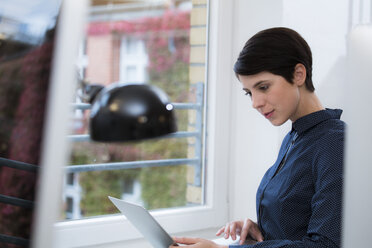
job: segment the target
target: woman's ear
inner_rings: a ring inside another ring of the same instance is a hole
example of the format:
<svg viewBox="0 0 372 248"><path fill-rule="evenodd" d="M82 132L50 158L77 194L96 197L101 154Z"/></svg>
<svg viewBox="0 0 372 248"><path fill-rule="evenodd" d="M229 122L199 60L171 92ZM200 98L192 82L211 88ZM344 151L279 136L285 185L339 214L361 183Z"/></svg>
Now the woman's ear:
<svg viewBox="0 0 372 248"><path fill-rule="evenodd" d="M304 65L300 63L298 64L296 64L294 71L293 80L296 85L301 86L305 83L306 77L306 69Z"/></svg>

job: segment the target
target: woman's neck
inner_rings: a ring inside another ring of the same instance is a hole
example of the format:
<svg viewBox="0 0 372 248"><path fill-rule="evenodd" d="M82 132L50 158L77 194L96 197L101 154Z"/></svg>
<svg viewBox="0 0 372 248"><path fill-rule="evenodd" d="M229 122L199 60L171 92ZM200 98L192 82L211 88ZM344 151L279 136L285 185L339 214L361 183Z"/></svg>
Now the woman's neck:
<svg viewBox="0 0 372 248"><path fill-rule="evenodd" d="M298 107L296 118L292 120L292 122L296 121L298 119L309 114L325 109L321 103L319 99L316 94L305 89L302 93Z"/></svg>

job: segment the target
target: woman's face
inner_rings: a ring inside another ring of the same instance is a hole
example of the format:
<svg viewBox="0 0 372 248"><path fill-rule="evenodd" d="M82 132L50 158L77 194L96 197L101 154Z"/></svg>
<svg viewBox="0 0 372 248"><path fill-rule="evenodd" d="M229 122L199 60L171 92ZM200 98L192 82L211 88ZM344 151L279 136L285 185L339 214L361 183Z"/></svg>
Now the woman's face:
<svg viewBox="0 0 372 248"><path fill-rule="evenodd" d="M250 76L239 75L239 79L243 85L243 90L251 97L253 109L254 107L256 109L275 126L283 125L289 118L292 122L301 117L300 104L300 92L299 87L296 83L290 84L284 77L267 72L263 72Z"/></svg>

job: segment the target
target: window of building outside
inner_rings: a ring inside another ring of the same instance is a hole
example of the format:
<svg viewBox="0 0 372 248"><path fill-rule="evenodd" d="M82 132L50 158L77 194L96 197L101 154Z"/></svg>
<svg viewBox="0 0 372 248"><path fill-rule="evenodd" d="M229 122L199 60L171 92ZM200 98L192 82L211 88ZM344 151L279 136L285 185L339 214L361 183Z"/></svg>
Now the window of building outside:
<svg viewBox="0 0 372 248"><path fill-rule="evenodd" d="M66 203L67 207L66 205L66 212L68 213L72 213L73 209L73 199L71 197L67 197L66 200L67 200Z"/></svg>
<svg viewBox="0 0 372 248"><path fill-rule="evenodd" d="M139 204L150 210L184 207L203 206L205 197L203 188L204 166L204 128L206 52L207 12L207 1L177 0L151 1L103 1L93 0L89 12L89 19L84 40L80 50L77 70L82 82L77 88L71 134L69 138L72 146L63 193L63 205L60 220L74 220L116 214L117 210L108 199L109 195ZM101 143L91 141L88 134L90 106L87 102L87 97L82 89L82 85L97 84L107 86L116 82L150 84L159 87L165 91L174 105L178 124L178 132L165 138L129 143ZM132 166L132 161L144 161L141 166ZM109 163L114 165L109 171L103 168ZM150 166L146 161L158 161Z"/></svg>

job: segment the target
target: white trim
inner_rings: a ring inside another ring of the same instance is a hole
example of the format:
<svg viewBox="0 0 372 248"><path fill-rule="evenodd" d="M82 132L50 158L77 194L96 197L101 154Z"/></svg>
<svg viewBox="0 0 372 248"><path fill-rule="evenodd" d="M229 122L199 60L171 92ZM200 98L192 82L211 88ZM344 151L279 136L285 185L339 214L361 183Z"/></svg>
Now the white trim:
<svg viewBox="0 0 372 248"><path fill-rule="evenodd" d="M232 61L232 35L233 11L234 1L216 0L218 1L210 1L209 13L208 56L208 87L207 91L208 95L207 114L208 121L207 126L207 141L206 162L207 166L206 181L206 202L214 205L216 210L219 214L216 221L220 225L225 224L228 219L229 186L229 149L231 141L231 130L230 126L231 108L231 95Z"/></svg>
<svg viewBox="0 0 372 248"><path fill-rule="evenodd" d="M99 245L118 242L129 241L142 238L142 236L123 215L115 215L107 217L100 217L82 220L57 223L54 228L58 234L56 241L58 245L57 247L77 247ZM170 233L177 233L184 232L187 230L204 229L216 226L213 216L214 217L218 215L216 211L209 207L189 207L191 208L170 209L159 211L155 211L151 212L163 228Z"/></svg>
<svg viewBox="0 0 372 248"><path fill-rule="evenodd" d="M204 181L206 198L204 206L169 209L151 212L169 234L183 234L198 230L210 230L225 224L228 218L228 172L229 160L228 149L230 142L230 113L232 66L232 41L231 32L233 9L233 1L217 0L211 1L209 16L210 20L208 53L209 57L208 71L207 128L206 168ZM112 216L57 223L55 227L57 235L56 243L61 247L85 247L116 243L120 246L124 246L126 241L129 242L142 237L122 215Z"/></svg>
<svg viewBox="0 0 372 248"><path fill-rule="evenodd" d="M68 151L68 141L66 137L68 134L68 120L71 109L69 105L73 95L74 87L76 80L76 71L74 66L77 59L79 41L81 41L83 30L83 24L86 17L85 14L88 5L86 0L82 1L65 0L61 9L61 16L59 17L53 63L52 67L50 88L48 95L46 122L43 138L41 165L41 169L39 177L40 186L38 187L36 215L34 232L32 239L32 247L39 248L48 248L53 247L53 224L57 221L60 207L62 179L63 179L62 168L67 163Z"/></svg>

